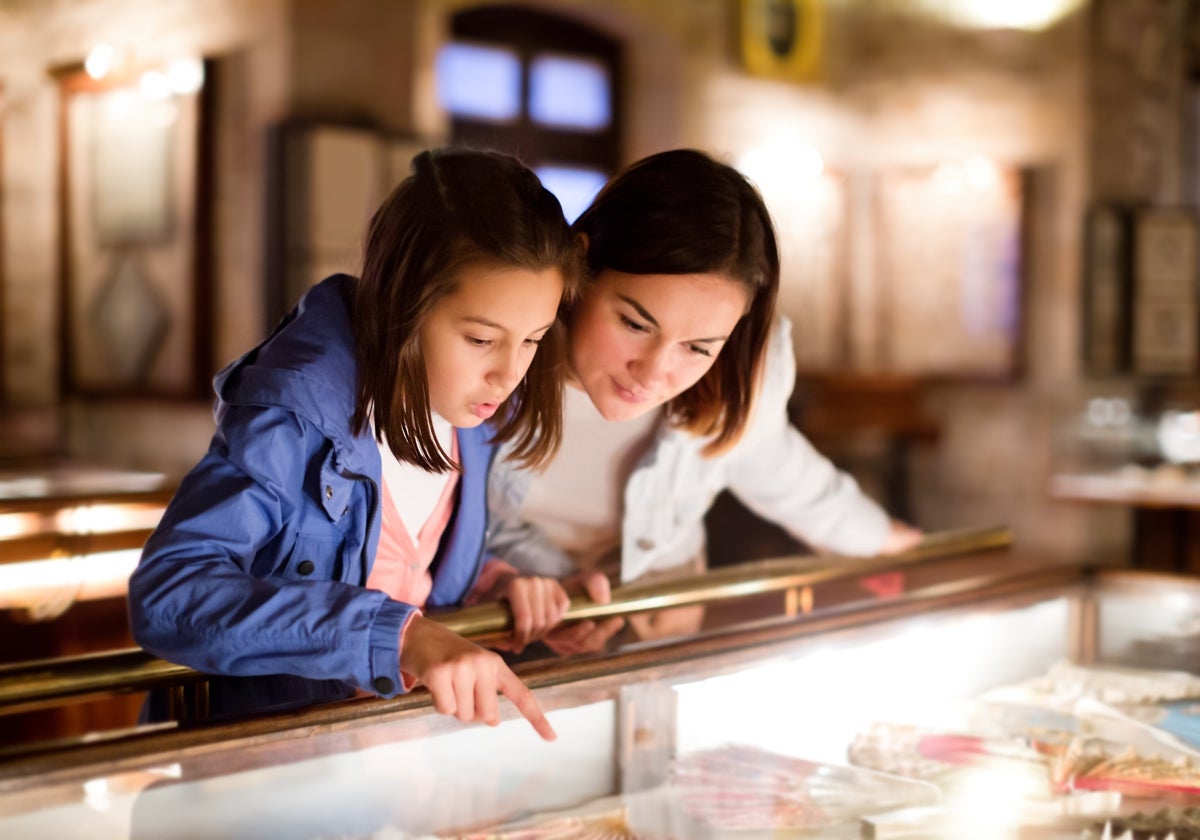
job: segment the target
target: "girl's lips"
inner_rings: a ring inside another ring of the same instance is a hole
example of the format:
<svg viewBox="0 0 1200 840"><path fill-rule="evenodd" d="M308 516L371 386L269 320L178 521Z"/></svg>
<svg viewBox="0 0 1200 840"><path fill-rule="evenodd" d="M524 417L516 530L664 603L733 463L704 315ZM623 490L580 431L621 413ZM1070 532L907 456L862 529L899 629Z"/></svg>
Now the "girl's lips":
<svg viewBox="0 0 1200 840"><path fill-rule="evenodd" d="M470 411L476 416L485 420L490 418L496 411L498 407L498 403L476 403L470 405Z"/></svg>

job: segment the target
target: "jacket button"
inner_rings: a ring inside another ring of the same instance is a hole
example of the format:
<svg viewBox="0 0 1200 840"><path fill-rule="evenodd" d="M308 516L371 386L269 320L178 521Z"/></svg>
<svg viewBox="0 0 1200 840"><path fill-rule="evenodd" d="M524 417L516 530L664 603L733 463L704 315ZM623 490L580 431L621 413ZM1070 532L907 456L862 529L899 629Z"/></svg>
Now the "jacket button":
<svg viewBox="0 0 1200 840"><path fill-rule="evenodd" d="M390 678L381 676L376 678L373 682L373 686L376 692L382 695L391 694L394 690L394 683Z"/></svg>
<svg viewBox="0 0 1200 840"><path fill-rule="evenodd" d="M334 494L333 489L331 485L327 485L325 489L325 494L327 499L332 499Z"/></svg>
<svg viewBox="0 0 1200 840"><path fill-rule="evenodd" d="M302 560L297 567L297 572L301 575L306 576L312 574L315 569L315 564L310 560Z"/></svg>
<svg viewBox="0 0 1200 840"><path fill-rule="evenodd" d="M641 550L648 551L654 548L655 544L652 540L645 538L641 538L636 541L636 547Z"/></svg>

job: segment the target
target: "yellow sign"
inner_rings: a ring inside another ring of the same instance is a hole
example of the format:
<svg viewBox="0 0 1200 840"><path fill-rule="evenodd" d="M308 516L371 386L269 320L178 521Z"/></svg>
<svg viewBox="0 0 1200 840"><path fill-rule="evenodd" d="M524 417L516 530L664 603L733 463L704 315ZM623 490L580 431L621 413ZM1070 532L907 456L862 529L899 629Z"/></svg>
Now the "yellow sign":
<svg viewBox="0 0 1200 840"><path fill-rule="evenodd" d="M798 81L813 81L820 77L822 52L824 0L739 0L741 45L743 63L748 73Z"/></svg>

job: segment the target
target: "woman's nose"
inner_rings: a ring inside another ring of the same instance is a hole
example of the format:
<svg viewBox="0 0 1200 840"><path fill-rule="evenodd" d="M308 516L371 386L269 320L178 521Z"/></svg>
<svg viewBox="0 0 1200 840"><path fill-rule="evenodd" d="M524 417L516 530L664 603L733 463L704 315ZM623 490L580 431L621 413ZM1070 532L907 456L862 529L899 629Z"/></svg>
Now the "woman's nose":
<svg viewBox="0 0 1200 840"><path fill-rule="evenodd" d="M669 356L666 348L655 347L635 359L631 366L632 373L642 387L648 390L658 386L666 379L669 371Z"/></svg>

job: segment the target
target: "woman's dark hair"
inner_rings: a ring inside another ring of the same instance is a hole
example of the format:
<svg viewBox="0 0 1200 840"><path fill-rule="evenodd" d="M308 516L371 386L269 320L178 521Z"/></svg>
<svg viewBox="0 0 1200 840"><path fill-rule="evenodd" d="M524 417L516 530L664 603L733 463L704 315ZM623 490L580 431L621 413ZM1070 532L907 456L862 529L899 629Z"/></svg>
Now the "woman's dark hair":
<svg viewBox="0 0 1200 840"><path fill-rule="evenodd" d="M703 451L711 455L737 442L748 420L773 318L779 285L780 265L777 242L770 216L758 191L736 170L697 150L682 149L655 154L633 164L607 184L573 226L588 237L587 259L588 275L593 278L606 268L635 275L715 274L744 285L750 305L721 350L714 365L696 384L667 403L669 421L694 433L713 437Z"/></svg>
<svg viewBox="0 0 1200 840"><path fill-rule="evenodd" d="M480 265L541 271L560 270L564 281L564 306L576 296L582 267L581 249L563 216L559 201L514 157L492 152L461 150L433 150L420 153L412 160L412 174L399 184L374 214L366 237L361 274L354 291L355 352L358 372L356 407L351 423L355 434L364 432L373 413L378 441L385 437L396 458L435 473L455 468L434 435L425 365L419 338L421 325L438 302L455 290L464 268ZM562 436L562 375L565 368L565 339L560 317L540 342L526 375L493 420L497 442L515 441L511 456L521 466L540 467L553 455Z"/></svg>

